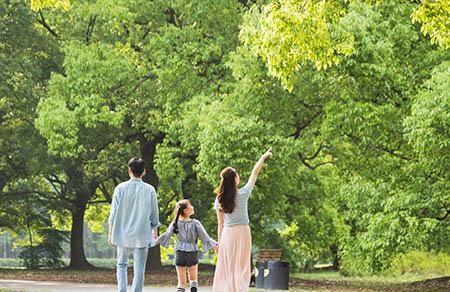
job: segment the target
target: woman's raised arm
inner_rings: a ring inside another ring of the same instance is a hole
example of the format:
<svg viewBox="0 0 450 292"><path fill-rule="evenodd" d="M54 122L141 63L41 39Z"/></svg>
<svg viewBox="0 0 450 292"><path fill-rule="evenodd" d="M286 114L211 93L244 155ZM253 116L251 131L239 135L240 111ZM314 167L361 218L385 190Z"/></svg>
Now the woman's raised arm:
<svg viewBox="0 0 450 292"><path fill-rule="evenodd" d="M269 148L259 159L255 165L250 176L248 181L247 184L248 186L249 184L253 187L255 185L256 181L261 169L262 168L265 161L265 160L269 159L273 156L271 148Z"/></svg>

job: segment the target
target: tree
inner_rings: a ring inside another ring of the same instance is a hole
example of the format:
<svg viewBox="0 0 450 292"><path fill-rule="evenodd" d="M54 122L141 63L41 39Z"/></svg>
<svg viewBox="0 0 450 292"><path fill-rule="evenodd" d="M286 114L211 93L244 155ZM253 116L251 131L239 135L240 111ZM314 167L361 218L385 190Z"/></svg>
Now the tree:
<svg viewBox="0 0 450 292"><path fill-rule="evenodd" d="M58 71L61 57L56 44L50 40L35 27L35 15L29 9L23 1L5 1L0 4L0 25L3 29L0 33L0 65L2 72L0 79L0 150L3 155L0 159L0 195L1 199L0 228L5 228L25 237L21 245L22 249L27 249L31 260L28 264L33 267L42 265L57 266L61 264L60 259L61 254L60 245L64 239L58 231L53 229L49 220L48 211L58 207L52 202L54 196L43 176L51 172L51 166L54 162L46 153L45 141L39 134L33 126L38 100L42 96L46 82L52 71Z"/></svg>
<svg viewBox="0 0 450 292"><path fill-rule="evenodd" d="M355 37L356 45L354 54L335 68L327 72L330 87L325 89L335 94L335 98L326 106L325 118L321 131L322 136L333 144L340 184L336 202L344 216L348 230L340 234L340 251L343 272L352 273L374 273L388 269L394 255L416 249L436 249L445 250L445 219L440 221L436 218L445 217L446 204L442 204L447 195L439 189L431 190L442 177L428 174L417 162L418 156L410 133L418 133L414 126L406 126L405 121L411 121L411 114L416 117L414 103L423 85L433 72L448 56L448 51L432 46L410 22L409 16L414 5L394 2L371 6L351 4L349 13L342 21ZM436 115L445 120L445 100ZM422 104L424 112L431 111L431 104ZM445 141L449 137L431 134L440 141ZM443 91L439 84L435 92Z"/></svg>
<svg viewBox="0 0 450 292"><path fill-rule="evenodd" d="M99 194L100 202L110 200L109 191L122 175L117 175L117 161L125 163L124 157L138 152L147 162L149 175L143 179L158 187L159 179L154 168L156 148L177 125L182 106L195 96L218 89L227 70L221 61L237 42L239 4L226 1L210 2L206 7L201 3L193 2L188 5L177 2L157 1L124 1L112 6L108 1L74 3L66 13L48 11L47 24L49 33L58 38L65 55L62 74L53 74L49 83L47 96L40 102L36 127L47 140L50 154L63 158L68 167L64 169L65 178L62 184L71 202L70 207L73 219L71 267L86 266L82 249L82 218L87 205ZM183 196L168 189L168 193L158 191L161 201L170 203L162 205L162 214L166 214L176 198ZM149 262L157 268L160 263L158 254L149 253ZM191 153L184 152L189 161L193 159ZM96 171L95 166L102 166L103 173Z"/></svg>

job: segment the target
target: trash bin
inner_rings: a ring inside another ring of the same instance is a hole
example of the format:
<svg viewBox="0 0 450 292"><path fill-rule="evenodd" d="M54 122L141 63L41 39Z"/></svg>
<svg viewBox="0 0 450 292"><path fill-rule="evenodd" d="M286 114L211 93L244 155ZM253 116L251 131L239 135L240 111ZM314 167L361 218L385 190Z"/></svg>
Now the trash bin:
<svg viewBox="0 0 450 292"><path fill-rule="evenodd" d="M265 275L264 280L264 289L273 290L289 290L289 263L280 261L268 261L266 268L268 271L267 275Z"/></svg>
<svg viewBox="0 0 450 292"><path fill-rule="evenodd" d="M263 289L264 287L264 272L266 268L267 264L267 262L265 261L257 261L256 264L255 283L255 288L259 288Z"/></svg>

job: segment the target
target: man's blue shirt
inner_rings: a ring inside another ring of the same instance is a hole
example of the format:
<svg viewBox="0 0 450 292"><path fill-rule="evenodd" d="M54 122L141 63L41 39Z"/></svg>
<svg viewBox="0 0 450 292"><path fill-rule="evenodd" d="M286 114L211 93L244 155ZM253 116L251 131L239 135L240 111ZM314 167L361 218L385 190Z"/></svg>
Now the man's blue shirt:
<svg viewBox="0 0 450 292"><path fill-rule="evenodd" d="M159 226L159 215L158 206L155 188L148 184L137 178L131 178L131 179L118 185L114 191L108 223L112 224L112 244L123 247L140 248L155 245L152 235L152 229Z"/></svg>

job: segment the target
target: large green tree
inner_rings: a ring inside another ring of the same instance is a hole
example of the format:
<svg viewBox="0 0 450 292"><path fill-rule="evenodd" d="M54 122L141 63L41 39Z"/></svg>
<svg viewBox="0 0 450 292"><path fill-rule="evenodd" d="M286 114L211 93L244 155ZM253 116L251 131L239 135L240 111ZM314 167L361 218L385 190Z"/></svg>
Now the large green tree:
<svg viewBox="0 0 450 292"><path fill-rule="evenodd" d="M417 134L427 122L426 130L441 148L450 142L450 138L445 132L439 132L432 123L423 121L427 112L436 112L436 124L446 119L446 100L442 81L446 73L440 73L448 60L448 51L431 45L421 34L418 28L410 23L409 15L414 8L413 4L395 1L374 6L351 4L349 13L341 22L355 37L355 52L338 66L326 72L326 90L333 93L334 97L326 106L326 118L322 124L321 135L335 146L333 153L338 159L336 163L341 187L337 193L337 201L349 230L342 234L340 245L344 271L374 273L388 268L393 255L413 249L436 249L448 251L447 241L448 215L448 183L444 173L425 167L440 155L435 152L426 158L421 156L418 146ZM431 91L440 105L433 105L424 101ZM422 86L426 86L429 91L423 91ZM418 112L418 104L422 105ZM432 81L427 81L432 76Z"/></svg>
<svg viewBox="0 0 450 292"><path fill-rule="evenodd" d="M196 95L210 95L226 81L227 71L223 59L236 45L240 10L239 4L226 1L218 1L209 3L172 1L120 1L112 5L109 1L83 2L73 3L67 12L47 11L45 17L49 33L57 38L64 53L63 74L53 74L49 83L47 96L41 100L38 110L37 128L47 140L50 153L65 160L67 167L64 185L71 186L70 192L72 219L72 245L71 266L78 267L88 264L84 259L82 233L84 212L89 204L111 199L109 194L113 185L124 178L126 156L140 155L147 161L148 174L144 179L155 186L159 187L159 179L154 166L157 146L161 145L160 166L169 163L173 158L166 149L177 149L177 155L184 157L182 165L190 175L186 176L180 184L170 186L170 176L161 168L160 173L167 178L167 187L158 191L163 221L167 219L174 200L190 195L188 187L195 178L190 167L196 154L183 149L173 138L179 120L183 118L183 107ZM156 269L160 263L157 247L150 252L149 263ZM173 137L161 144L169 134ZM99 200L93 200L99 195Z"/></svg>
<svg viewBox="0 0 450 292"><path fill-rule="evenodd" d="M25 1L3 1L0 5L0 25L2 29L0 33L0 65L2 72L0 79L0 150L2 154L0 161L0 228L7 228L15 233L20 238L25 238L20 245L27 250L33 259L27 263L34 267L42 264L59 265L60 249L57 245L61 245L62 237L47 238L43 235L51 237L58 232L52 228L48 211L60 209L54 200L58 196L52 191L49 181L44 178L49 177L57 171L53 168L58 163L47 155L47 150L45 142L33 125L39 98L44 95L44 89L51 72L58 71L61 58L56 42L49 40L45 34L37 28L36 15L30 10ZM52 253L50 261L38 263ZM45 245L53 240L55 246Z"/></svg>

